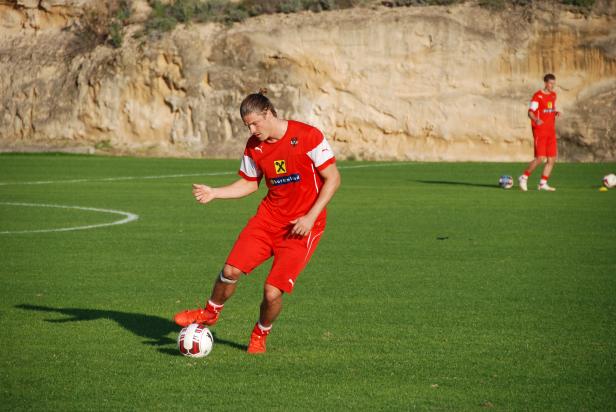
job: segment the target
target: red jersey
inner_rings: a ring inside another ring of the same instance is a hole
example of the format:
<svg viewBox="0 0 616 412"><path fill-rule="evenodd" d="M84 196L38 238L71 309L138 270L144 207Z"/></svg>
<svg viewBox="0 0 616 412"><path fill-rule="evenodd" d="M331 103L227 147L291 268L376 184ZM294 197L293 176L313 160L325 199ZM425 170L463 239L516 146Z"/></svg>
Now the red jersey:
<svg viewBox="0 0 616 412"><path fill-rule="evenodd" d="M260 182L264 176L269 190L258 209L257 214L271 222L286 226L292 220L305 215L311 209L317 198L324 181L318 172L336 161L331 147L320 131L316 128L303 123L289 120L287 130L283 137L274 143L262 142L252 135L248 140L239 172L240 176L248 180ZM318 219L325 218L326 213L324 209Z"/></svg>
<svg viewBox="0 0 616 412"><path fill-rule="evenodd" d="M556 101L556 93L552 92L545 94L542 90L538 90L533 96L529 106L529 110L532 111L535 116L543 121L543 124L538 125L533 121L531 119L531 125L534 131L550 133L550 134L555 133Z"/></svg>

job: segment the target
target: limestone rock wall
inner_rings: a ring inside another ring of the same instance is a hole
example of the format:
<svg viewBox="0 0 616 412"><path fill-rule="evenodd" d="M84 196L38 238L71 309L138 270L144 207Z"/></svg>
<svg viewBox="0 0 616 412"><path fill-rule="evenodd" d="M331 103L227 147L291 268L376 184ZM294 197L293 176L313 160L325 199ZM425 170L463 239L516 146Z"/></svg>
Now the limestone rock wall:
<svg viewBox="0 0 616 412"><path fill-rule="evenodd" d="M245 94L266 86L281 115L318 125L330 139L340 157L366 159L429 160L527 160L532 153L529 123L526 114L529 97L541 86L544 72L554 72L558 79L558 103L564 115L558 122L561 157L571 160L595 161L616 159L616 9L605 1L588 17L552 6L493 13L468 3L451 7L365 8L324 13L262 16L231 26L191 24L157 38L131 38L140 28L138 20L126 29L124 45L118 50L103 45L89 47L74 28L89 0L0 0L0 150L74 150L140 155L238 157L248 135L239 117L238 106ZM144 14L146 2L134 2L134 7Z"/></svg>

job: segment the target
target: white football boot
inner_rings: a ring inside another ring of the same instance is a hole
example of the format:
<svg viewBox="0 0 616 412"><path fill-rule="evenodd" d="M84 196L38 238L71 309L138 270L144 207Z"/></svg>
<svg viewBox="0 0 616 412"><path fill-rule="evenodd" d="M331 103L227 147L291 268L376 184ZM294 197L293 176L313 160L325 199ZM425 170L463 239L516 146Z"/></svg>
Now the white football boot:
<svg viewBox="0 0 616 412"><path fill-rule="evenodd" d="M520 175L518 179L519 185L521 190L525 192L528 190L527 185L528 178L524 175Z"/></svg>
<svg viewBox="0 0 616 412"><path fill-rule="evenodd" d="M546 183L540 184L538 186L537 190L542 191L549 191L551 192L556 191L556 188L549 186L546 181Z"/></svg>

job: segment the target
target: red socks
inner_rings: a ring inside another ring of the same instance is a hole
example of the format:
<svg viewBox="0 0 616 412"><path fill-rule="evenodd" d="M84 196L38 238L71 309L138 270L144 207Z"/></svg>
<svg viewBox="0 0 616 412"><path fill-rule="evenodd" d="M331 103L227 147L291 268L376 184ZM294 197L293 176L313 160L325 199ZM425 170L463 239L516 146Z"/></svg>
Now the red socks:
<svg viewBox="0 0 616 412"><path fill-rule="evenodd" d="M541 177L541 184L546 183L549 178L549 176L543 175ZM527 170L525 170L523 175L527 178L530 176L530 172Z"/></svg>

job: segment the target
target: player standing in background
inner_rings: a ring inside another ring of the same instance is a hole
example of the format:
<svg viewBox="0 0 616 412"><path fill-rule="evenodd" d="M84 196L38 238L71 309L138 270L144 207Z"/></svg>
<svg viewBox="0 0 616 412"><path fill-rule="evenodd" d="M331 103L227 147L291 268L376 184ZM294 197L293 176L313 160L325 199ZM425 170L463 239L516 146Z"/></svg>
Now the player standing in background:
<svg viewBox="0 0 616 412"><path fill-rule="evenodd" d="M198 202L205 204L215 199L228 199L244 197L256 191L261 180L265 176L268 192L257 211L240 234L214 284L210 298L205 307L181 312L175 315L174 321L183 328L193 322L212 326L216 323L225 303L233 294L241 275L249 273L273 255L273 264L265 283L259 318L253 329L248 348L248 353L262 353L266 351L266 338L281 311L283 294L292 292L298 276L310 259L316 248L324 231L326 223L326 206L340 185L340 177L330 145L318 129L303 123L278 118L274 107L262 90L246 97L241 104L240 111L241 117L251 134L245 149L239 172L241 178L228 186L215 188L204 185L193 184L193 194Z"/></svg>
<svg viewBox="0 0 616 412"><path fill-rule="evenodd" d="M524 173L519 178L519 184L522 191L527 191L528 178L537 166L547 160L537 190L554 191L557 189L550 187L547 183L556 161L557 151L557 142L555 128L555 120L560 114L556 109L556 94L554 90L556 79L553 74L546 74L544 77L544 89L537 91L533 96L529 106L528 115L531 120L531 124L534 138L534 158L530 163Z"/></svg>

